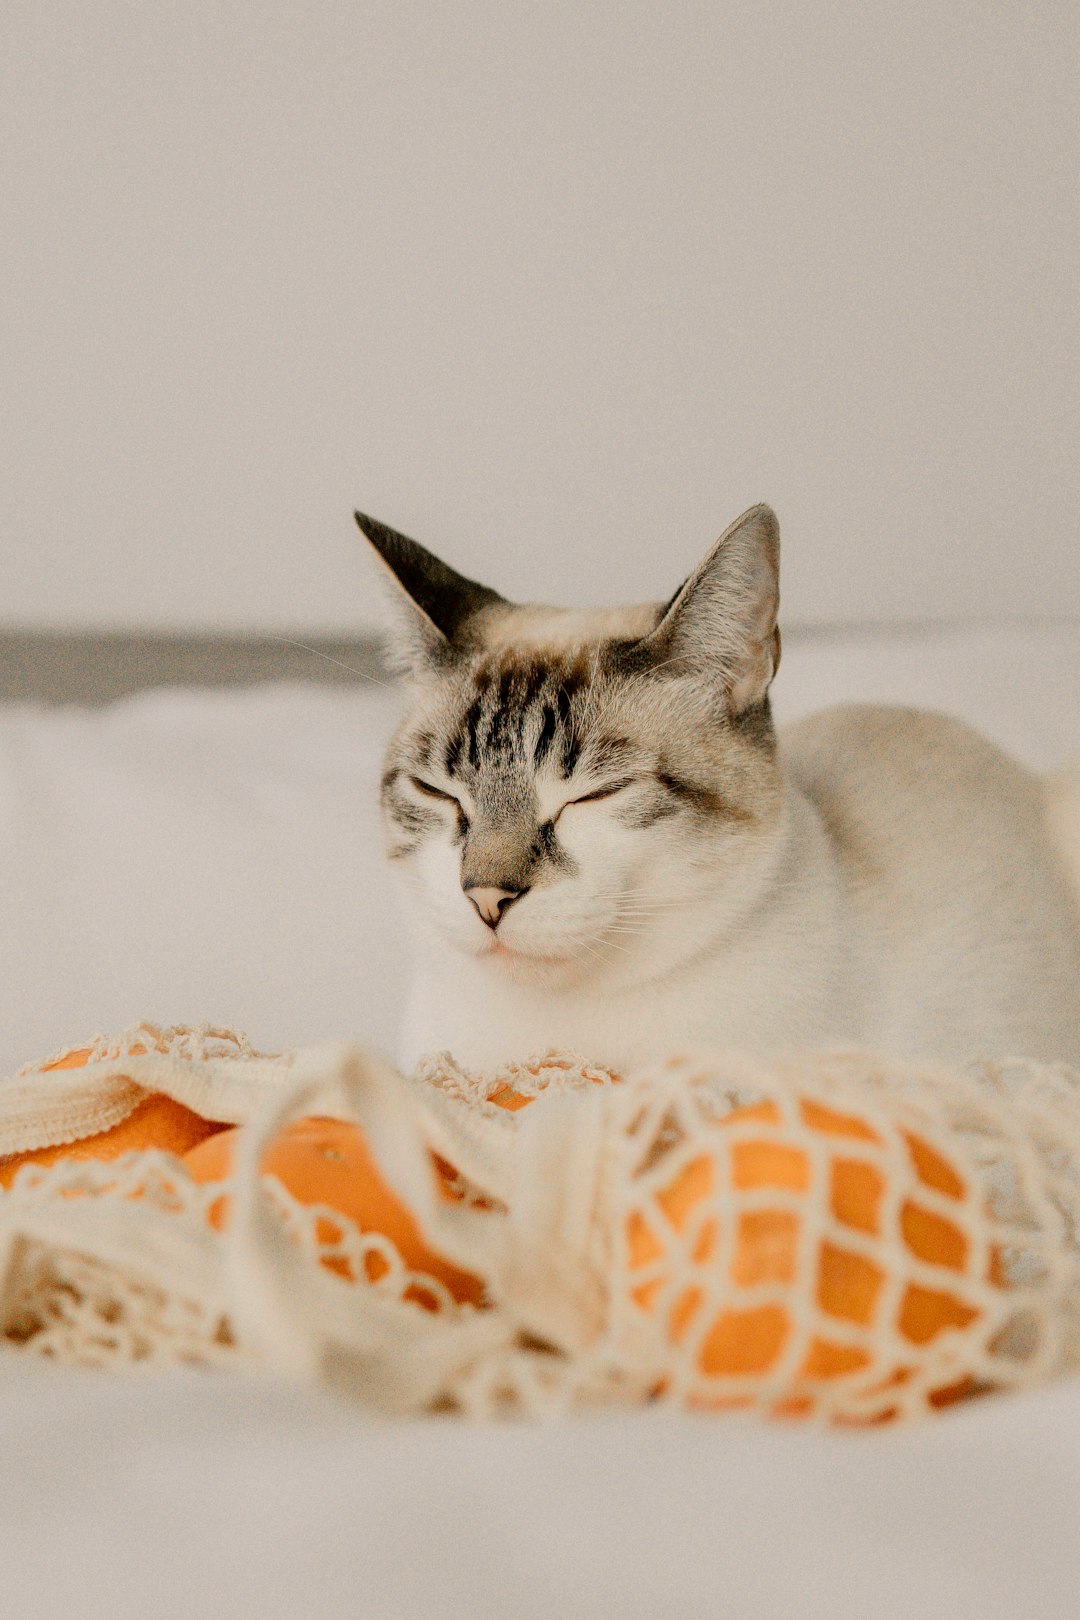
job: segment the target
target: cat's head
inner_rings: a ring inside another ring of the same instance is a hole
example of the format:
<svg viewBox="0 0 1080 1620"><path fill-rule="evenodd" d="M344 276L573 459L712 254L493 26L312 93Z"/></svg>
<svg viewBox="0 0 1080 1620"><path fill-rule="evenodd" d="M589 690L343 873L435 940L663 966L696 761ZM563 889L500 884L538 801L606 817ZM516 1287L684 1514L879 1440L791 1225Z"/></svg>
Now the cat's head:
<svg viewBox="0 0 1080 1620"><path fill-rule="evenodd" d="M777 522L769 507L756 506L733 523L668 603L585 611L512 604L492 590L461 577L423 547L361 514L356 515L388 578L397 627L395 651L407 674L408 711L388 750L381 790L387 854L407 881L421 935L484 961L493 973L565 987L606 978L632 979L676 959L704 907L715 922L718 889L734 899L775 827L781 798L768 689L779 662Z"/></svg>

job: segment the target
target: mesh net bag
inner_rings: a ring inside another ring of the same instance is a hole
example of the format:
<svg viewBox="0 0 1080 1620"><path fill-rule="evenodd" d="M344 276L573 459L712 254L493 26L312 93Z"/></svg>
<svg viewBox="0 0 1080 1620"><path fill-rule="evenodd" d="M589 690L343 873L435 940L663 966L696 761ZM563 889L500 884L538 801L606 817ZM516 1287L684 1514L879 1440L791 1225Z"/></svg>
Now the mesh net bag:
<svg viewBox="0 0 1080 1620"><path fill-rule="evenodd" d="M1072 1370L1080 1357L1080 1077L1068 1069L1018 1062L932 1071L852 1053L763 1061L737 1052L682 1056L621 1078L557 1052L486 1076L470 1075L444 1055L405 1078L360 1047L321 1048L270 1058L218 1036L139 1051L105 1042L76 1077L83 1097L93 1080L206 1098L220 1086L233 1116L247 1121L229 1187L233 1216L221 1231L207 1217L220 1188L195 1185L177 1158L143 1151L109 1164L73 1161L22 1169L0 1201L0 1335L8 1351L138 1371L170 1362L257 1366L333 1387L386 1412L453 1411L477 1419L649 1402L853 1426L911 1419L976 1395L1038 1383ZM355 1121L391 1191L414 1216L432 1250L478 1281L467 1299L407 1263L384 1233L360 1228L334 1207L298 1200L260 1170L266 1150L291 1120L314 1114Z"/></svg>

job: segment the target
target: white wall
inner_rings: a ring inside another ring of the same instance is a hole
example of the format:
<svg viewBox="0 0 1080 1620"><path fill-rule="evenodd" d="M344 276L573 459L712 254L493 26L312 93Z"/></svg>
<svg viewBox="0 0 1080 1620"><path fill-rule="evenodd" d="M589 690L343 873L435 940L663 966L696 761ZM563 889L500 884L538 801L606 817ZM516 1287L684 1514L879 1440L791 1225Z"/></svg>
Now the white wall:
<svg viewBox="0 0 1080 1620"><path fill-rule="evenodd" d="M1080 613L1077 327L1078 9L1073 0L756 1L752 3L370 0L5 1L0 42L0 158L3 174L0 621L28 625L351 629L371 621L370 587L349 513L356 503L513 594L587 601L666 594L725 523L753 499L772 500L786 534L784 597L789 620Z"/></svg>

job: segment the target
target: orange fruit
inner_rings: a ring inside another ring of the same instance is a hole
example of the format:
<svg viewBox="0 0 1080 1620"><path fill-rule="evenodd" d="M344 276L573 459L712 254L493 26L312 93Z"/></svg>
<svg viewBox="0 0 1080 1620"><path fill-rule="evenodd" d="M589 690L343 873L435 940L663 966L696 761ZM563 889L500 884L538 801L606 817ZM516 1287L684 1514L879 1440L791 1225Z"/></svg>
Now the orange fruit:
<svg viewBox="0 0 1080 1620"><path fill-rule="evenodd" d="M480 1279L453 1264L428 1246L412 1213L386 1183L359 1127L349 1122L321 1117L307 1117L292 1122L270 1143L261 1171L277 1178L300 1205L325 1205L350 1219L363 1232L379 1232L391 1241L408 1269L427 1274L442 1282L456 1300L478 1304L484 1289ZM241 1127L218 1133L185 1155L184 1165L191 1177L200 1184L227 1182L233 1175ZM220 1229L229 1219L229 1200L225 1195L210 1206L209 1218ZM372 1281L388 1270L385 1260L375 1252L367 1257L366 1271ZM349 1275L346 1263L332 1256L323 1258L329 1268ZM323 1221L317 1234L324 1241L333 1241L337 1234ZM436 1186L448 1201L454 1197L439 1174Z"/></svg>
<svg viewBox="0 0 1080 1620"><path fill-rule="evenodd" d="M791 1331L792 1319L783 1305L777 1303L738 1307L738 1290L763 1283L796 1284L805 1216L790 1207L739 1207L738 1193L777 1189L789 1194L812 1194L814 1169L803 1138L786 1139L769 1130L758 1137L751 1133L688 1160L653 1197L653 1206L631 1212L625 1230L630 1271L653 1266L653 1275L633 1288L631 1296L644 1311L652 1310L666 1279L654 1270L665 1254L665 1230L681 1234L712 1193L723 1170L733 1193L734 1239L730 1274L732 1305L718 1313L701 1340L698 1367L706 1377L764 1374L777 1362ZM978 1313L950 1284L950 1275L962 1277L968 1262L968 1239L961 1226L909 1196L900 1207L900 1234L910 1254L942 1269L940 1288L908 1281L901 1296L896 1327L913 1348L926 1344L947 1327L965 1327ZM863 1234L880 1235L885 1176L877 1165L858 1155L857 1142L880 1142L879 1131L864 1120L805 1099L799 1104L803 1123L827 1148L829 1209L837 1224ZM885 1265L835 1241L835 1230L817 1246L815 1302L822 1317L872 1327L886 1276ZM967 1188L958 1171L925 1141L906 1131L901 1134L916 1181L956 1200L962 1199ZM868 1351L830 1339L826 1333L814 1337L798 1376L809 1379L831 1378L870 1365ZM704 1291L691 1285L673 1302L668 1325L669 1339L677 1344L704 1302ZM782 1120L777 1106L767 1103L735 1110L720 1122L721 1128L759 1123L774 1127ZM705 1265L718 1251L718 1235L713 1217L701 1223L690 1260ZM992 1263L990 1281L1000 1282L998 1267Z"/></svg>
<svg viewBox="0 0 1080 1620"><path fill-rule="evenodd" d="M508 1084L501 1087L487 1098L488 1102L492 1103L508 1111L517 1111L529 1105L536 1099L531 1095L518 1092Z"/></svg>
<svg viewBox="0 0 1080 1620"><path fill-rule="evenodd" d="M553 1053L533 1063L520 1066L520 1072L535 1081L543 1073L553 1071L571 1072L579 1076L582 1071L578 1060L567 1055ZM537 1095L542 1095L546 1088L541 1088L538 1093L518 1091L512 1082L506 1082L485 1099L507 1111L516 1112L535 1101ZM585 1072L591 1084L618 1083L621 1077L612 1070L604 1069L589 1069Z"/></svg>
<svg viewBox="0 0 1080 1620"><path fill-rule="evenodd" d="M190 1149L224 1127L219 1123L208 1120L165 1094L151 1092L121 1122L105 1131L71 1142L0 1157L0 1186L7 1187L24 1164L46 1167L65 1159L110 1161L130 1151L157 1149L182 1156ZM92 1050L88 1047L69 1052L61 1059L43 1066L41 1072L84 1067Z"/></svg>

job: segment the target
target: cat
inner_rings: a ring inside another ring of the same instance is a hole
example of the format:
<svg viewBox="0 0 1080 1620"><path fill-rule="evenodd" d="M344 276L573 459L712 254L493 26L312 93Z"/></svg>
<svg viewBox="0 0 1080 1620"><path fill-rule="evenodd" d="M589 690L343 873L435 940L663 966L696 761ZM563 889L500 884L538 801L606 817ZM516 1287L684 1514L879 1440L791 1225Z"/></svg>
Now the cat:
<svg viewBox="0 0 1080 1620"><path fill-rule="evenodd" d="M780 661L778 520L762 504L736 519L668 603L585 611L516 604L457 573L417 543L357 513L391 590L397 658L407 671L407 714L389 745L380 792L388 858L404 880L417 962L398 1056L404 1065L445 1048L470 1067L484 1070L554 1046L617 1069L693 1048L735 1046L757 1049L861 1047L901 1059L943 1061L1016 1055L1080 1064L1080 863L1048 831L1045 785L964 724L932 712L877 706L837 707L776 733L768 692Z"/></svg>

